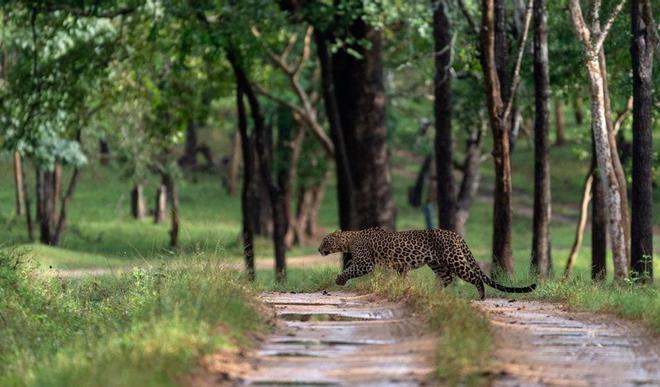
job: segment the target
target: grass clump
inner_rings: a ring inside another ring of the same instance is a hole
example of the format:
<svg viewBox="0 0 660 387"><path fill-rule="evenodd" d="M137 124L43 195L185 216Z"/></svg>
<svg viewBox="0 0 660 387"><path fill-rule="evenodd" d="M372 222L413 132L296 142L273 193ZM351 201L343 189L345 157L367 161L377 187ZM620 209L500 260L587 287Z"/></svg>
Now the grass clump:
<svg viewBox="0 0 660 387"><path fill-rule="evenodd" d="M0 385L90 385L122 386L127 385L174 385L195 366L195 360L205 353L221 350L231 351L249 344L249 334L265 330L253 292L239 277L210 261L194 260L138 269L121 276L69 281L37 277L30 265L22 261L24 255L14 250L1 249L0 254L0 379Z"/></svg>
<svg viewBox="0 0 660 387"><path fill-rule="evenodd" d="M405 301L419 316L426 316L430 327L439 337L439 343L436 354L436 364L437 376L449 385L478 385L487 384L487 370L492 368L491 359L493 339L488 321L483 315L471 307L469 299L458 295L451 291L446 291L439 286L434 276L421 270L411 273L404 278L389 270L377 269L374 274L363 281L357 282L354 286L356 290L372 292L385 297L392 301Z"/></svg>

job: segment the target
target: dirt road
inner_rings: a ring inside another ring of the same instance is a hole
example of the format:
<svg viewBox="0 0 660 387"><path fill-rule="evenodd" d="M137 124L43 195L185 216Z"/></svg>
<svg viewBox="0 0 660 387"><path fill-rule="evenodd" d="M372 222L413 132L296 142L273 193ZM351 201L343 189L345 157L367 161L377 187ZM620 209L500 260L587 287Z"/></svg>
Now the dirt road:
<svg viewBox="0 0 660 387"><path fill-rule="evenodd" d="M582 386L660 386L660 339L653 336L638 324L601 314L568 312L560 304L532 301L509 301L505 299L489 299L482 302L473 302L474 306L486 312L494 329L496 350L495 354L502 371L495 381L494 386L543 386L547 385Z"/></svg>
<svg viewBox="0 0 660 387"><path fill-rule="evenodd" d="M243 377L245 385L360 385L397 386L418 385L429 382L433 374L433 358L436 342L433 337L422 333L421 319L416 317L401 304L387 302L373 296L342 292L297 294L281 293L265 293L261 300L274 308L279 328L277 333L267 338L255 354L255 369Z"/></svg>

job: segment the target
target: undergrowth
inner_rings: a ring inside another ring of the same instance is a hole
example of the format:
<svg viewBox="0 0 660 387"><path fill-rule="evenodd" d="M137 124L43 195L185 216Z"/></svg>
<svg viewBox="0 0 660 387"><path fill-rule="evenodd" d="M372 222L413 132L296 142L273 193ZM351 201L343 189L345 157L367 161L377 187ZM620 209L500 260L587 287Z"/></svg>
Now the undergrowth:
<svg viewBox="0 0 660 387"><path fill-rule="evenodd" d="M266 329L252 291L238 276L209 261L199 260L166 264L151 268L144 268L119 276L67 281L53 278L47 279L37 275L21 253L15 250L0 249L0 385L79 386L174 385L195 366L195 361L203 354L219 350L232 350L250 345L249 334Z"/></svg>

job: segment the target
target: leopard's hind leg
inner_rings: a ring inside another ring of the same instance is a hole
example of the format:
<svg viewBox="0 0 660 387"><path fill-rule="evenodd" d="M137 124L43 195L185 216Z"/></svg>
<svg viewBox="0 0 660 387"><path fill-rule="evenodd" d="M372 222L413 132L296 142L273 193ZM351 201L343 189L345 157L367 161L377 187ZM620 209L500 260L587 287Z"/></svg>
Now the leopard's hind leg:
<svg viewBox="0 0 660 387"><path fill-rule="evenodd" d="M442 263L437 260L429 261L428 265L436 275L444 287L448 287L453 281L454 277L449 267Z"/></svg>
<svg viewBox="0 0 660 387"><path fill-rule="evenodd" d="M462 253L457 252L457 256L448 262L448 266L453 273L463 280L474 285L477 289L481 300L485 299L485 291L483 281L481 276L468 261Z"/></svg>

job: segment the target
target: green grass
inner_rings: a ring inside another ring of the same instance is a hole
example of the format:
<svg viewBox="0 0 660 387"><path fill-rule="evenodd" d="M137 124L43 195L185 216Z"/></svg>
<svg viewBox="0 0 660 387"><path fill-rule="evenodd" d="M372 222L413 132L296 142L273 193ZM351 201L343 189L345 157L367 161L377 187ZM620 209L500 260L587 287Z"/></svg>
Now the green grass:
<svg viewBox="0 0 660 387"><path fill-rule="evenodd" d="M76 386L175 385L197 365L196 361L204 354L217 351L231 351L251 345L250 336L266 329L252 290L236 273L228 272L212 261L198 259L175 263L163 263L155 267L139 269L124 275L69 281L37 277L28 264L21 262L23 255L12 250L2 249L0 253L0 376L0 385Z"/></svg>

